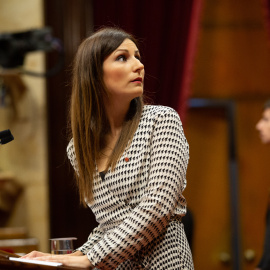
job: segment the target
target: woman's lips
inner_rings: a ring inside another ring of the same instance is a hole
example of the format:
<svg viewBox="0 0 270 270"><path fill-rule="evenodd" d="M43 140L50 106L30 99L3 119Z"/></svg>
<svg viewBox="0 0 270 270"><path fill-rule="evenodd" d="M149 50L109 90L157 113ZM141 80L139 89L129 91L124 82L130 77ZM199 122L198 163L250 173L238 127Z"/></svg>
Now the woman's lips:
<svg viewBox="0 0 270 270"><path fill-rule="evenodd" d="M139 77L135 79L130 82L138 83L142 83L142 81L143 81L141 77Z"/></svg>

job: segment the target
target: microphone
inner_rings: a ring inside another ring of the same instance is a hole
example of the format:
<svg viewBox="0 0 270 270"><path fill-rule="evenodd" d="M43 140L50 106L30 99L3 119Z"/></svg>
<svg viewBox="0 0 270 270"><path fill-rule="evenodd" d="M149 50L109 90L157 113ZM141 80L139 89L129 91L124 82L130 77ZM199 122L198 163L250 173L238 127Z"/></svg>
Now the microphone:
<svg viewBox="0 0 270 270"><path fill-rule="evenodd" d="M0 134L0 144L2 145L7 143L13 140L14 140L14 138L9 129L7 130L1 131Z"/></svg>

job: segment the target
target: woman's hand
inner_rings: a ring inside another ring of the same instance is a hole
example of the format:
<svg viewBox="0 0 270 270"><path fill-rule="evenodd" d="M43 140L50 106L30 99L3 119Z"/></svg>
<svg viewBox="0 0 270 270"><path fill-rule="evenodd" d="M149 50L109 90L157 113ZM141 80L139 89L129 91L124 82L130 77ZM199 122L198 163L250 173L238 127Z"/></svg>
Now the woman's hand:
<svg viewBox="0 0 270 270"><path fill-rule="evenodd" d="M33 259L37 257L49 256L52 254L46 253L45 253L37 251L33 251L21 257L23 259Z"/></svg>
<svg viewBox="0 0 270 270"><path fill-rule="evenodd" d="M23 256L20 257L23 259L33 259L37 257L49 256L53 255L49 253L45 253L37 251L33 251ZM68 254L65 255L67 256L83 256L83 253L80 251L75 251L75 252Z"/></svg>
<svg viewBox="0 0 270 270"><path fill-rule="evenodd" d="M79 251L77 251L71 254L61 255L53 255L48 253L44 253L37 251L32 251L32 252L21 257L23 259L31 259L41 261L59 262L66 266L84 268L93 269L94 267L90 262L85 254L84 256L83 253Z"/></svg>
<svg viewBox="0 0 270 270"><path fill-rule="evenodd" d="M79 255L75 256L63 255L52 255L50 254L45 256L39 257L35 257L29 258L29 257L26 259L32 259L42 261L56 262L61 263L66 266L83 268L92 269L95 267L91 264L86 255L81 256Z"/></svg>

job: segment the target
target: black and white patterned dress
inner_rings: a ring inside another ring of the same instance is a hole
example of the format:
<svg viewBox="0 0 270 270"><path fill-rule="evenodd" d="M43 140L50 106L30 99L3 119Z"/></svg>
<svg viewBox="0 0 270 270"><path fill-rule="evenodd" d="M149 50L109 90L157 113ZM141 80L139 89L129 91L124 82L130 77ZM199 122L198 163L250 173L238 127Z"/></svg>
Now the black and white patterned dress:
<svg viewBox="0 0 270 270"><path fill-rule="evenodd" d="M93 188L94 201L89 206L93 212L99 225L89 236L88 241L78 249L87 255L92 264L98 269L115 269L120 270L136 269L187 270L194 269L191 252L186 237L181 219L186 213L186 201L182 194L186 186L186 172L189 156L189 147L184 134L179 116L176 111L168 107L160 106L145 105L143 111L139 125L131 142L120 159L114 171L108 170L103 180L96 169ZM69 159L76 171L76 161L73 141L71 140L67 149Z"/></svg>

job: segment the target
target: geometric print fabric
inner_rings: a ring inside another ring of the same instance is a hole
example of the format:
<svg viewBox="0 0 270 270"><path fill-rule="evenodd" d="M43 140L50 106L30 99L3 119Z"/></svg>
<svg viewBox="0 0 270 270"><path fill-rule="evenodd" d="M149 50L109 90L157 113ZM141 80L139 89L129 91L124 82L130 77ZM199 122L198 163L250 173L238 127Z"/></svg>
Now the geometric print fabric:
<svg viewBox="0 0 270 270"><path fill-rule="evenodd" d="M164 269L168 270L193 269L192 257L180 219L186 212L186 201L182 193L186 186L186 173L189 157L189 147L185 137L179 116L176 111L169 107L161 106L145 105L142 114L138 127L131 141L126 148L113 171L109 168L103 180L97 168L94 176L93 191L93 202L88 203L99 224L90 235L87 242L77 249L87 255L92 264L98 269ZM76 160L73 140L71 140L67 148L67 154L76 172Z"/></svg>

